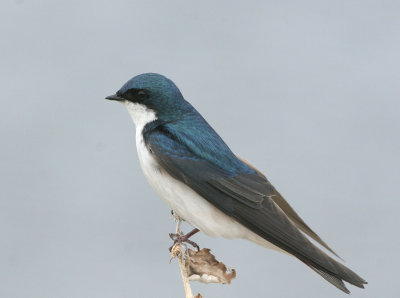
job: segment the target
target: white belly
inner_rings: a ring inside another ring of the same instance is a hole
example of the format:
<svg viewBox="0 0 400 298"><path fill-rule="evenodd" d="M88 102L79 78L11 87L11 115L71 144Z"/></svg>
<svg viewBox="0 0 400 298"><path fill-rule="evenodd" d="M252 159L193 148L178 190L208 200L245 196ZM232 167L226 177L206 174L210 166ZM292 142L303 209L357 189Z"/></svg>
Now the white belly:
<svg viewBox="0 0 400 298"><path fill-rule="evenodd" d="M161 197L178 216L202 232L213 237L222 237L230 239L237 238L241 238L249 240L263 246L281 251L280 249L251 231L233 219L222 212L183 183L173 178L167 173L159 168L156 161L149 152L145 146L141 133L138 133L136 139L137 149L141 167L150 184Z"/></svg>
<svg viewBox="0 0 400 298"><path fill-rule="evenodd" d="M144 144L141 134L137 135L137 149L141 167L150 184L161 197L178 216L203 232L208 235L216 237L220 236L228 238L240 238L243 228L235 221L223 213L183 183L175 179L158 167L157 163L148 151Z"/></svg>
<svg viewBox="0 0 400 298"><path fill-rule="evenodd" d="M146 124L156 119L154 111L148 109L142 105L133 103L126 101L124 103L128 110L136 126L136 145L140 163L143 171L150 184L175 213L181 218L202 232L213 237L222 237L230 239L237 238L241 238L249 240L263 246L283 252L285 252L251 231L233 219L222 212L183 183L173 178L159 167L156 161L145 146L142 134L142 130Z"/></svg>

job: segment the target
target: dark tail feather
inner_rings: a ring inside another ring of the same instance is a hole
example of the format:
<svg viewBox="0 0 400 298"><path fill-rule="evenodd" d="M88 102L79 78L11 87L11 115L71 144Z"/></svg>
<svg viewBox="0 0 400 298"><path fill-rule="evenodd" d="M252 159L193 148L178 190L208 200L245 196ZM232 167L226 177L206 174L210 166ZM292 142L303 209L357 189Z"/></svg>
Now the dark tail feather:
<svg viewBox="0 0 400 298"><path fill-rule="evenodd" d="M311 266L309 266L310 268L320 275L327 281L339 289L348 294L350 294L350 292L347 288L342 280L329 274L325 272L315 268Z"/></svg>
<svg viewBox="0 0 400 298"><path fill-rule="evenodd" d="M324 253L326 257L330 259L331 264L336 268L335 272L330 271L325 268L316 268L311 265L306 263L309 267L324 278L324 279L332 284L339 289L348 294L351 293L346 287L343 281L345 281L351 284L360 288L364 288L364 284L368 283L362 278L354 272L342 264L336 261Z"/></svg>

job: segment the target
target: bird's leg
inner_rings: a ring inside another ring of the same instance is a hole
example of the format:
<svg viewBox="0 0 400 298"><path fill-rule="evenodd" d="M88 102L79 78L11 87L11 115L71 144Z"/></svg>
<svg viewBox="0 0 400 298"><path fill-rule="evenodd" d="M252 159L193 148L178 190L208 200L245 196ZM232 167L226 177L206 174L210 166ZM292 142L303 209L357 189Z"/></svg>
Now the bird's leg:
<svg viewBox="0 0 400 298"><path fill-rule="evenodd" d="M197 249L199 251L200 249L198 245L193 241L189 240L189 238L198 232L200 230L196 228L191 231L185 235L180 229L180 228L182 220L183 219L179 218L173 211L171 212L177 222L176 229L176 233L171 233L169 234L170 238L174 241L174 245L177 243L187 243L191 245ZM171 250L173 246L169 247L170 252Z"/></svg>
<svg viewBox="0 0 400 298"><path fill-rule="evenodd" d="M187 243L191 245L197 249L198 252L200 249L200 248L197 243L188 239L199 231L199 229L195 228L190 232L185 235L180 231L174 234L175 233L170 233L169 235L172 240L174 240L174 244L179 243ZM171 252L172 246L169 249Z"/></svg>

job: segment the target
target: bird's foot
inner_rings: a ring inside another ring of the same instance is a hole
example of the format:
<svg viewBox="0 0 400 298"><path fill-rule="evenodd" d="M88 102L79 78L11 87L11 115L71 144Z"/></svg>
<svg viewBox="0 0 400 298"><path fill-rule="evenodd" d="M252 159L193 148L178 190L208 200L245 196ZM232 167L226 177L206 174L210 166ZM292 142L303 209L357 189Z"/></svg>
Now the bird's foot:
<svg viewBox="0 0 400 298"><path fill-rule="evenodd" d="M185 235L184 236L182 232L175 233L171 233L169 234L170 238L174 241L174 243L169 249L169 251L171 251L173 246L178 243L187 243L191 245L199 251L200 251L200 246L199 248L198 244L193 241L189 240L189 238L198 232L200 231L196 228L190 232Z"/></svg>

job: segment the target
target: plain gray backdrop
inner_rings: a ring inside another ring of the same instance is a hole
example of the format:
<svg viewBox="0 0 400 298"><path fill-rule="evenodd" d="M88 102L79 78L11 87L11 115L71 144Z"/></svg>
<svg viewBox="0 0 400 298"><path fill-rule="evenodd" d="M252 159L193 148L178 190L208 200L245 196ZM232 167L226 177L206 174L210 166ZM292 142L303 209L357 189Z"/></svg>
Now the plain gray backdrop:
<svg viewBox="0 0 400 298"><path fill-rule="evenodd" d="M400 1L75 1L3 0L0 5L1 61L0 157L0 297L184 297L177 262L169 263L169 233L175 229L168 207L148 185L140 170L136 153L133 123L123 105L104 100L132 76L145 72L158 72L172 79L186 97L222 136L234 152L255 164L270 180L306 221L352 268L369 282L365 290L349 286L353 297L399 297L399 164ZM192 284L194 290L206 297L346 297L342 293L295 259L241 240L214 239L197 234L194 238L201 246L211 248L217 257L237 269L237 279L229 286Z"/></svg>

